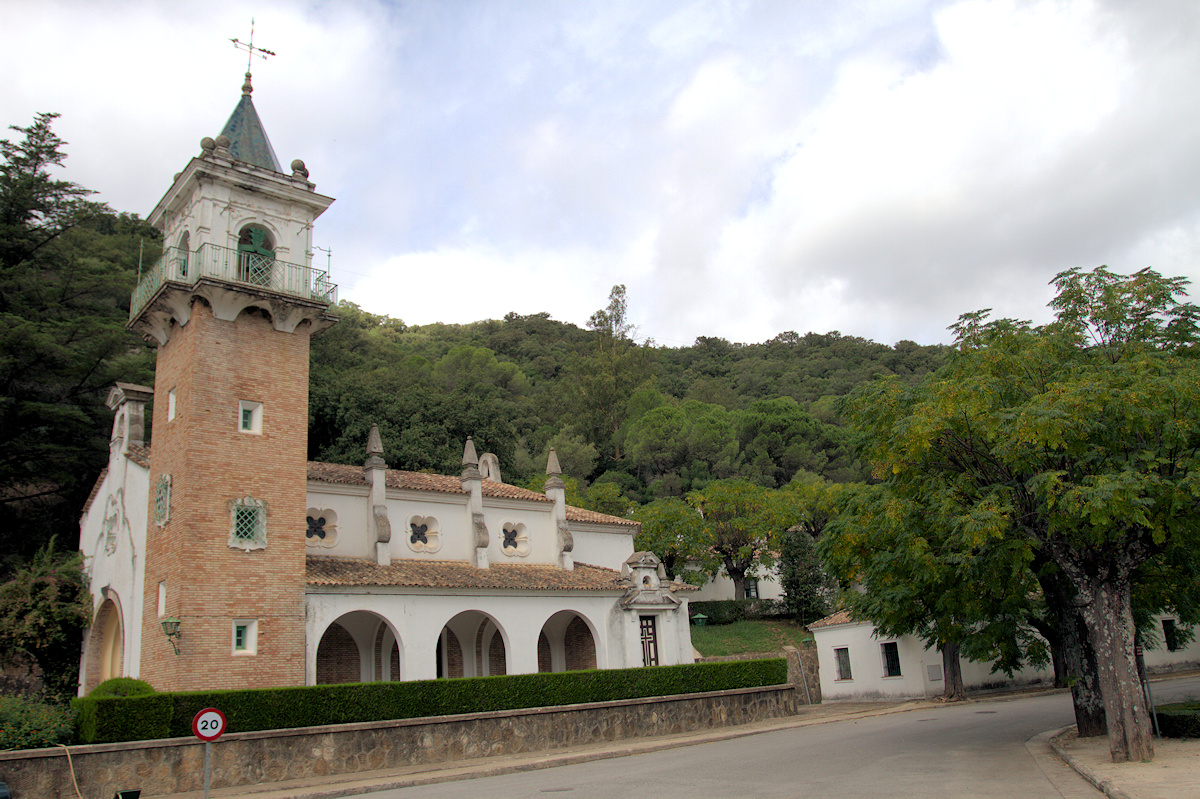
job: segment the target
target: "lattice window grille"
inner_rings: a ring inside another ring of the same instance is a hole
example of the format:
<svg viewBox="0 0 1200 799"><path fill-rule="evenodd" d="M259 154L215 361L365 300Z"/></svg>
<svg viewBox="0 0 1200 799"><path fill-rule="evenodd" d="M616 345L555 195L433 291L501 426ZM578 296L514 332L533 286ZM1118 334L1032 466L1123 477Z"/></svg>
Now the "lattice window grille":
<svg viewBox="0 0 1200 799"><path fill-rule="evenodd" d="M171 476L167 474L162 474L155 484L154 507L154 521L160 527L164 527L169 520L171 481Z"/></svg>
<svg viewBox="0 0 1200 799"><path fill-rule="evenodd" d="M228 546L247 550L266 548L266 529L267 503L248 496L231 502L231 531Z"/></svg>

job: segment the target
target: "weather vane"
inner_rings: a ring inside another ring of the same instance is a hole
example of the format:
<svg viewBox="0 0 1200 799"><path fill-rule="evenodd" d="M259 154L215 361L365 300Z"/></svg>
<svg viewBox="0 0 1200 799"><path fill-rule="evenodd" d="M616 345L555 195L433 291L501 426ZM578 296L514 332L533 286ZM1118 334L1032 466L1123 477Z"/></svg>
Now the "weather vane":
<svg viewBox="0 0 1200 799"><path fill-rule="evenodd" d="M237 49L245 49L248 53L247 75L251 70L252 60L257 53L264 61L269 56L273 56L277 54L272 51L253 46L254 21L252 17L251 24L250 42L241 42L236 38L230 39Z"/></svg>

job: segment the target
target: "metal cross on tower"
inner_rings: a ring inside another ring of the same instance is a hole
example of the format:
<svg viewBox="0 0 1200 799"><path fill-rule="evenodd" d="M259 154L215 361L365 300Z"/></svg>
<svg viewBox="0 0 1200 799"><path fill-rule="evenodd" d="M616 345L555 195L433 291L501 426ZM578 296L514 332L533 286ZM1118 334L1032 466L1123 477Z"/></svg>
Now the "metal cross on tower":
<svg viewBox="0 0 1200 799"><path fill-rule="evenodd" d="M236 48L246 50L248 54L247 76L250 72L253 58L257 53L264 61L269 56L273 56L277 54L272 51L253 46L254 21L252 17L251 24L250 42L242 42L236 38L230 39Z"/></svg>

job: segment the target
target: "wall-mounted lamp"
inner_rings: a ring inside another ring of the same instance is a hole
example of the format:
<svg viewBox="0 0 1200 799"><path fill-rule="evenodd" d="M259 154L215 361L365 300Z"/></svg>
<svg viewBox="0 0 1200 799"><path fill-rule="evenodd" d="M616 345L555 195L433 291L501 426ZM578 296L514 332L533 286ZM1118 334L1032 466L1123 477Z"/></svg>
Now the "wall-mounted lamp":
<svg viewBox="0 0 1200 799"><path fill-rule="evenodd" d="M169 617L161 621L162 629L172 646L176 655L181 654L176 641L182 637L180 630L181 619L174 617Z"/></svg>

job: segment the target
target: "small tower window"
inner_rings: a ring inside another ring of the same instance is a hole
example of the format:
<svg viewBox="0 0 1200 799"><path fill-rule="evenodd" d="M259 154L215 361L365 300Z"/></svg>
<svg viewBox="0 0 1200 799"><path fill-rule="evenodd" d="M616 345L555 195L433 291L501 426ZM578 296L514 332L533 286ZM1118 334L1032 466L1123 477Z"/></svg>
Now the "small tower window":
<svg viewBox="0 0 1200 799"><path fill-rule="evenodd" d="M238 428L240 431L254 434L261 434L262 430L262 403L244 400L239 402L238 419Z"/></svg>
<svg viewBox="0 0 1200 799"><path fill-rule="evenodd" d="M174 261L178 277L182 279L187 277L190 251L190 236L189 232L185 231L180 238L176 254Z"/></svg>
<svg viewBox="0 0 1200 799"><path fill-rule="evenodd" d="M232 655L255 655L257 650L257 619L234 619L232 630Z"/></svg>
<svg viewBox="0 0 1200 799"><path fill-rule="evenodd" d="M169 519L171 479L170 474L162 474L158 479L155 486L154 501L154 521L160 527L165 527Z"/></svg>
<svg viewBox="0 0 1200 799"><path fill-rule="evenodd" d="M270 285L275 258L274 245L267 230L257 226L248 226L241 231L238 244L238 277L239 281L261 285Z"/></svg>

